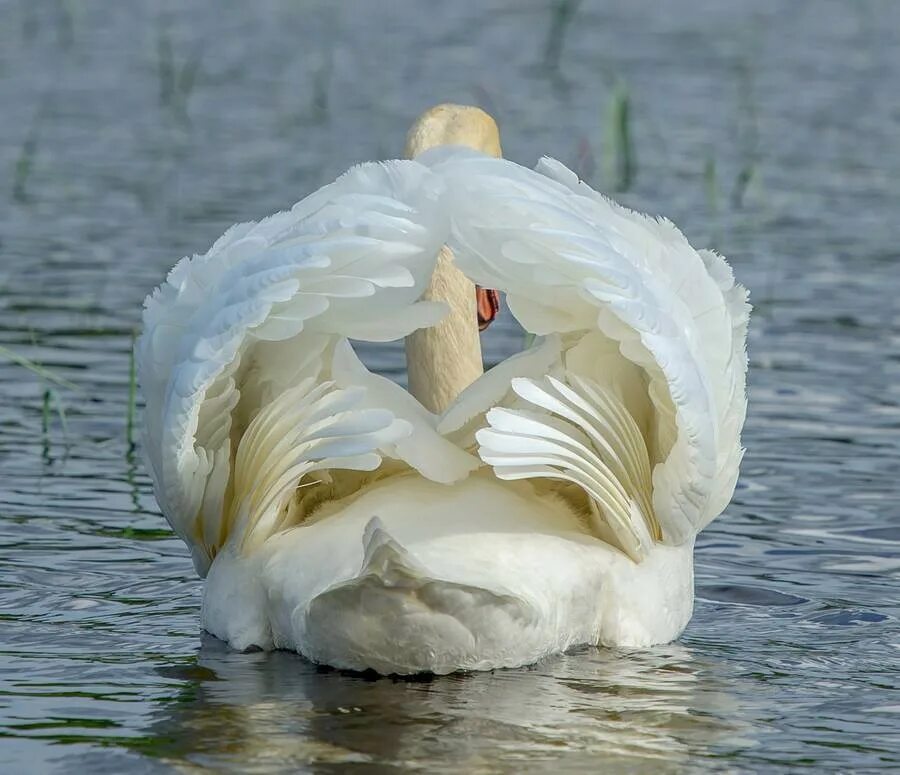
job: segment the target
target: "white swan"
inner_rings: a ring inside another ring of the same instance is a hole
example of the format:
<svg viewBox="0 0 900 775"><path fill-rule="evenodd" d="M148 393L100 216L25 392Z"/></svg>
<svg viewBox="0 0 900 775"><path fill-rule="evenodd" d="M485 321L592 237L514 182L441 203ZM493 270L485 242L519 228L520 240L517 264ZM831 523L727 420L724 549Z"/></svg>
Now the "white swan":
<svg viewBox="0 0 900 775"><path fill-rule="evenodd" d="M737 479L745 400L747 294L717 254L693 250L673 224L633 213L597 194L559 163L545 158L533 172L501 158L495 122L478 109L441 105L422 116L409 135L407 160L361 165L281 214L233 227L205 254L182 260L147 302L138 355L145 405L145 446L159 503L172 526L190 548L198 572L206 578L202 627L237 648L288 648L331 666L403 674L520 666L580 643L642 646L674 640L692 616L694 535L726 507ZM506 292L510 311L538 339L534 346L482 375L474 283ZM364 368L347 340L386 341L406 336L411 393Z"/></svg>

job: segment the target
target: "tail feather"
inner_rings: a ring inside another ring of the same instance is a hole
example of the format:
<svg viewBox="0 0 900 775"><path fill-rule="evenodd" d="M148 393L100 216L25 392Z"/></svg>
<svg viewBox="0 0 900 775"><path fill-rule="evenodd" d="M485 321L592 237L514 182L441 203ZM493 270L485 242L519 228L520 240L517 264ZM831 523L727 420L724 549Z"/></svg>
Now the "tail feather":
<svg viewBox="0 0 900 775"><path fill-rule="evenodd" d="M479 669L492 658L501 665L511 643L531 636L538 622L537 610L527 601L508 592L437 578L391 535L378 517L370 518L363 533L363 560L358 574L329 588L312 599L306 612L303 652L316 661L353 670L373 669L383 674L446 673L461 668Z"/></svg>
<svg viewBox="0 0 900 775"><path fill-rule="evenodd" d="M363 535L364 560L359 575L360 577L375 576L388 585L397 584L427 577L427 572L423 566L415 560L411 554L387 532L382 521L377 516L371 518L367 524Z"/></svg>

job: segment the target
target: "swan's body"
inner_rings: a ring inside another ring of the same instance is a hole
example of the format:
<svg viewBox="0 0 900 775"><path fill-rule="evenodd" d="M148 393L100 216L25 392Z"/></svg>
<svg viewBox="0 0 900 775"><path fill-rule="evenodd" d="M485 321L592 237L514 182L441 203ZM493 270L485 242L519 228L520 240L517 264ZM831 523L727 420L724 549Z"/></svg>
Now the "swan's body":
<svg viewBox="0 0 900 775"><path fill-rule="evenodd" d="M292 648L319 662L345 668L404 673L517 666L578 644L599 643L644 646L673 639L685 626L692 612L692 542L678 547L661 547L640 564L586 536L568 508L550 498L536 497L531 484L510 487L489 476L473 476L450 488L413 476L391 478L363 490L357 497L331 504L335 515L266 543L251 559L219 555L210 572L204 606L204 626L236 647ZM328 558L327 563L297 563L303 557Z"/></svg>
<svg viewBox="0 0 900 775"><path fill-rule="evenodd" d="M580 643L643 646L675 639L692 615L694 536L728 504L737 475L745 402L746 295L719 256L694 252L673 226L625 211L597 195L556 162L544 161L537 172L469 151L428 148L452 139L500 155L490 130L475 139L459 133L458 112L432 126L420 123L409 138L417 160L359 167L284 213L230 230L206 255L183 261L148 304L138 358L147 402L146 445L159 503L206 578L202 626L235 647L289 648L336 667L406 673L523 665ZM539 343L482 375L471 293L475 282L505 291L512 311ZM412 395L359 363L346 337L379 341L408 336ZM440 336L441 301L451 307Z"/></svg>

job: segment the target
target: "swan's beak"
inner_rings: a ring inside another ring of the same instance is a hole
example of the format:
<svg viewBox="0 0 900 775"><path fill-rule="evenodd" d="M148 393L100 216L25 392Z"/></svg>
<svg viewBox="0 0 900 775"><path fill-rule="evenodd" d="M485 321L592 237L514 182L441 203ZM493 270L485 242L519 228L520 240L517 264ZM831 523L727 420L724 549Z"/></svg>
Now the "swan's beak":
<svg viewBox="0 0 900 775"><path fill-rule="evenodd" d="M486 289L476 285L477 310L478 316L479 331L483 331L491 324L498 314L500 305L500 299L498 291L491 289Z"/></svg>

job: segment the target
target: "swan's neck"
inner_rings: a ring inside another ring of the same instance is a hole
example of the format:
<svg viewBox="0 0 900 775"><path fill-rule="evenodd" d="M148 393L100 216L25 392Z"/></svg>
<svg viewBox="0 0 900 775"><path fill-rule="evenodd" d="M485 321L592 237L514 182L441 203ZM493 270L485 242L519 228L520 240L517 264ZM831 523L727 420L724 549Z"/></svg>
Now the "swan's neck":
<svg viewBox="0 0 900 775"><path fill-rule="evenodd" d="M441 250L431 281L422 298L445 302L449 307L449 314L439 325L414 332L405 339L410 392L426 408L435 413L442 413L462 391L483 373L483 368L478 325L475 286L454 264L451 251L445 247ZM493 119L478 108L443 103L420 115L409 131L405 151L406 158L414 158L430 148L443 145L464 145L496 157L501 155L499 132Z"/></svg>
<svg viewBox="0 0 900 775"><path fill-rule="evenodd" d="M449 313L438 325L416 331L406 338L406 353L410 393L429 411L439 413L444 412L460 393L483 373L483 366L477 316L475 285L453 264L451 251L445 247L441 250L430 284L422 298L430 300L442 301L448 305Z"/></svg>

